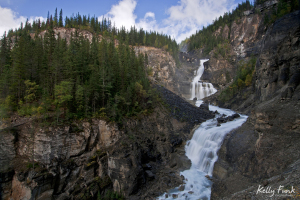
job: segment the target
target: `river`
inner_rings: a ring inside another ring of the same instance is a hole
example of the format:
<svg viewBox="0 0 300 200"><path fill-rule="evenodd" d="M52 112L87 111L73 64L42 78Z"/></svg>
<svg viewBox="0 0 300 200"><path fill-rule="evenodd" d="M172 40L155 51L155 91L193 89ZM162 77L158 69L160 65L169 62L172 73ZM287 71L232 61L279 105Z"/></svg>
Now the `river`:
<svg viewBox="0 0 300 200"><path fill-rule="evenodd" d="M206 176L212 176L214 164L218 158L217 153L221 146L225 136L231 131L242 125L247 119L247 115L240 115L240 117L226 123L224 123L218 126L217 118L225 115L228 116L235 114L235 112L231 110L217 107L218 106L209 105L209 110L218 112L215 118L208 120L200 125L195 131L191 140L187 142L185 147L186 155L191 161L192 164L190 169L180 173L184 176L184 189L179 192L179 187L172 189L157 199L161 200L164 199L197 200L199 199L204 200L209 200L211 195L211 190L212 182ZM217 91L211 83L205 83L200 80L204 70L203 63L208 60L200 60L200 65L195 77L191 85L191 99L197 98L196 106L200 106L203 101L201 99L215 93Z"/></svg>

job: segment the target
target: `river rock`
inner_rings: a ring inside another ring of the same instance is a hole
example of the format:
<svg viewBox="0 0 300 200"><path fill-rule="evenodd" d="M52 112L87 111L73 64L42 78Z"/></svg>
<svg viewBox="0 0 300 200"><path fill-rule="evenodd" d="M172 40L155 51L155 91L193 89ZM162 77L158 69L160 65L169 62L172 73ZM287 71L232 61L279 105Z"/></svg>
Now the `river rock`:
<svg viewBox="0 0 300 200"><path fill-rule="evenodd" d="M222 117L217 118L218 124L218 125L222 123L226 123L228 121L233 121L235 119L240 117L240 115L236 113L232 115L227 117L222 116Z"/></svg>
<svg viewBox="0 0 300 200"><path fill-rule="evenodd" d="M209 110L209 104L207 103L202 103L199 108L201 109L208 110Z"/></svg>
<svg viewBox="0 0 300 200"><path fill-rule="evenodd" d="M181 185L178 189L180 191L184 191L185 187L185 185Z"/></svg>

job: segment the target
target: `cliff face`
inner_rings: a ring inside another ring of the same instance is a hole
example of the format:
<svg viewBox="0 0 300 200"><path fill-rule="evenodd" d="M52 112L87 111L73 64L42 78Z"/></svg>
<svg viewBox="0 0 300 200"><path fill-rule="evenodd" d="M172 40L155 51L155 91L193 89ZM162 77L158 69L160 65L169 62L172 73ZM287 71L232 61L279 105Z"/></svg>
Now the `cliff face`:
<svg viewBox="0 0 300 200"><path fill-rule="evenodd" d="M272 199L281 199L285 198L282 194L278 194L277 191L280 185L286 188L295 188L295 192L288 197L295 198L300 192L299 188L300 172L299 158L300 152L299 148L300 142L299 134L300 104L300 86L300 14L299 10L281 17L271 24L264 23L264 15L277 6L278 1L268 1L256 7L257 11L253 10L244 12L244 16L232 24L227 51L224 57L216 54L217 48L210 52L210 60L204 64L205 70L202 79L212 83L219 89L218 93L205 99L211 103L245 113L249 116L247 122L237 129L228 134L218 154L219 158L214 167L213 178L212 199L265 199L270 198L270 194L257 193L259 187L277 190ZM255 69L251 85L238 91L233 98L226 102L221 102L218 97L221 91L230 85L236 75L239 62L249 60L252 56L256 58ZM188 53L197 59L202 56L202 49ZM215 35L223 34L226 28L216 30Z"/></svg>
<svg viewBox="0 0 300 200"><path fill-rule="evenodd" d="M16 119L7 127L0 130L0 194L2 199L97 199L98 194L103 197L110 190L121 194L130 199L152 199L177 186L183 182L178 172L188 168L190 164L184 153L184 141L191 137L190 132L193 126L213 117L212 113L206 109L198 109L175 94L160 86L156 86L166 105L161 105L150 115L134 119L124 120L123 125L119 125L98 119L74 122L68 125L57 126L49 125L47 121L40 121L40 119Z"/></svg>
<svg viewBox="0 0 300 200"><path fill-rule="evenodd" d="M266 199L271 196L268 194L257 193L259 186L268 187L277 190L280 186L297 188L293 196L299 193L300 168L299 161L299 150L300 140L299 135L300 131L299 126L299 101L280 102L280 99L274 102L268 101L256 107L252 112L247 122L241 127L230 133L225 140L218 154L220 159L215 163L213 175L214 181L212 189L212 199L252 199ZM278 194L273 199L283 199L284 197Z"/></svg>
<svg viewBox="0 0 300 200"><path fill-rule="evenodd" d="M212 191L212 199L239 199L243 198L250 199L265 199L270 196L257 192L259 185L267 188L278 189L280 185L299 188L299 158L300 131L299 126L300 115L299 111L300 87L299 89L300 72L300 12L297 11L284 16L276 21L268 27L261 25L258 28L257 40L249 43L250 45L245 48L245 57L252 54L257 57L255 69L255 76L251 87L243 91L231 101L224 104L223 105L239 111L245 112L249 114L249 119L242 127L230 133L224 142L219 153L219 159L214 168L214 175L215 179ZM280 194L276 194L273 199L281 199L284 197ZM300 190L296 188L296 192L291 195L296 195ZM210 100L214 101L212 96Z"/></svg>
<svg viewBox="0 0 300 200"><path fill-rule="evenodd" d="M300 78L300 52L299 43L300 29L299 10L283 17L275 22L271 28L267 31L263 40L260 45L261 51L256 67L257 75L257 79L255 83L255 87L260 101L266 101L281 93L281 99L293 98L294 94L294 92L299 84ZM300 97L294 97L295 99Z"/></svg>
<svg viewBox="0 0 300 200"><path fill-rule="evenodd" d="M239 61L251 56L254 53L252 49L260 39L264 31L259 31L259 27L263 25L261 21L262 17L257 14L249 14L234 22L231 27L230 38L227 44L224 44L222 48L226 49L226 56L216 55L215 54L216 49L210 52L210 60L204 65L205 69L202 80L207 80L212 83L217 87L222 89L226 85L233 79L237 71L236 64ZM225 26L222 33L219 33L218 29L215 33L216 35L221 34L225 39L227 35L228 37L229 27Z"/></svg>
<svg viewBox="0 0 300 200"><path fill-rule="evenodd" d="M190 89L191 85L190 84L193 78L195 70L199 68L200 63L200 59L190 55L186 53L181 52L178 56L179 56L180 64L175 62L174 58L166 51L158 48L141 46L136 46L135 49L136 53L140 52L141 53L147 53L148 59L148 65L146 70L148 74L149 79L153 82L163 86L169 90L186 99L190 99Z"/></svg>
<svg viewBox="0 0 300 200"><path fill-rule="evenodd" d="M69 43L71 38L71 35L75 36L75 32L77 31L79 36L83 36L83 37L88 39L91 43L92 41L93 34L90 32L86 30L77 30L74 28L55 28L53 29L56 39L57 39L59 35L61 38L62 39L66 39L67 43ZM47 30L45 30L41 32L38 36L44 38L45 34L46 34ZM32 33L31 36L33 38L35 37L35 33ZM101 41L102 37L102 36L100 35L98 36Z"/></svg>
<svg viewBox="0 0 300 200"><path fill-rule="evenodd" d="M152 47L140 46L134 46L135 50L138 54L138 52L145 54L146 53L148 57L148 65L146 70L151 81L153 81L159 83L168 89L172 91L174 91L174 79L176 68L176 64L174 58L167 52L161 49L156 48Z"/></svg>
<svg viewBox="0 0 300 200"><path fill-rule="evenodd" d="M7 157L0 162L1 170L1 176L6 176L7 178L1 180L2 190L2 199L29 199L33 198L42 199L51 199L53 195L62 197L72 195L76 197L83 195L86 187L92 184L97 184L100 180L106 182L101 189L109 188L110 184L107 171L109 168L106 160L107 156L106 149L116 142L123 134L115 126L107 124L101 120L94 120L91 122L86 122L58 127L47 126L42 128L39 123L32 119L29 119L20 126L12 124L12 128L7 128L1 131L1 145L8 148L2 148L0 152L2 158ZM33 159L35 164L35 169L32 169ZM96 180L96 174L100 177Z"/></svg>

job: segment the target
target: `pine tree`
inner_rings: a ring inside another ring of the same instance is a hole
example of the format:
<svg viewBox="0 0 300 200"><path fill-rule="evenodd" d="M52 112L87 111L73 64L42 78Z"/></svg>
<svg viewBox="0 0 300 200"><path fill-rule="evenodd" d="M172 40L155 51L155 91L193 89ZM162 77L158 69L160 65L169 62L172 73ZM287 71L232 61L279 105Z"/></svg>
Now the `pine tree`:
<svg viewBox="0 0 300 200"><path fill-rule="evenodd" d="M1 41L0 54L0 98L5 98L9 93L10 78L11 66L11 52L10 48L11 44L11 39L10 37L6 37L6 32L5 32Z"/></svg>
<svg viewBox="0 0 300 200"><path fill-rule="evenodd" d="M5 32L1 41L0 54L0 74L3 74L4 68L7 62L8 57L9 53L9 48L8 50L7 43L6 32Z"/></svg>
<svg viewBox="0 0 300 200"><path fill-rule="evenodd" d="M106 98L106 94L108 91L107 89L109 85L108 85L107 81L109 78L109 74L107 74L107 66L108 62L107 55L107 45L106 40L103 39L100 43L99 48L99 61L100 67L99 74L99 78L101 81L101 91L102 107L106 106L105 105Z"/></svg>
<svg viewBox="0 0 300 200"><path fill-rule="evenodd" d="M110 20L105 18L99 23L97 18L93 17L82 16L78 13L70 18L66 17L65 24L66 27L74 27L87 28L95 33L91 43L85 38L79 35L77 29L74 35L71 34L70 44L67 45L66 40L55 35L54 28L55 26L63 27L62 10L57 18L57 9L55 10L54 19L48 12L47 21L41 24L40 20L35 21L32 26L27 21L24 28L22 23L20 28L15 31L11 31L8 38L5 34L1 42L0 57L0 84L1 98L7 98L11 105L27 100L26 106L31 106L32 101L27 98L25 79L32 83L36 83L41 89L41 93L36 92L35 101L42 97L44 102L48 102L46 106L39 106L47 112L52 103L57 105L57 108L63 108L66 115L66 109L78 116L87 116L91 111L96 115L101 107L101 117L104 111L113 120L119 120L121 116L128 114L137 113L144 109L144 100L140 94L147 88L149 84L145 72L145 67L148 59L147 55L140 54L136 55L133 47L129 47L129 43L134 45L147 43L154 46L156 41L158 46L166 45L175 52L176 44L166 36L153 32L148 33L140 29L139 33L134 26L128 33L123 26L119 31L112 25ZM99 43L96 35L100 30L106 37ZM15 36L15 46L10 51L10 37ZM38 35L41 30L47 30L43 38ZM28 32L35 31L35 36L32 40ZM114 43L116 38L120 40L117 50ZM58 109L56 114L60 114Z"/></svg>
<svg viewBox="0 0 300 200"><path fill-rule="evenodd" d="M50 19L49 12L48 10L47 19L46 24L48 27L50 23Z"/></svg>
<svg viewBox="0 0 300 200"><path fill-rule="evenodd" d="M25 62L25 55L26 41L24 35L22 35L16 44L13 52L13 66L12 77L11 94L17 98L17 102L19 102L23 96L24 94L25 87L24 83L26 71Z"/></svg>
<svg viewBox="0 0 300 200"><path fill-rule="evenodd" d="M57 8L55 9L54 20L54 27L58 26L58 17Z"/></svg>
<svg viewBox="0 0 300 200"><path fill-rule="evenodd" d="M58 25L59 27L63 27L63 12L61 8L59 15L59 20Z"/></svg>

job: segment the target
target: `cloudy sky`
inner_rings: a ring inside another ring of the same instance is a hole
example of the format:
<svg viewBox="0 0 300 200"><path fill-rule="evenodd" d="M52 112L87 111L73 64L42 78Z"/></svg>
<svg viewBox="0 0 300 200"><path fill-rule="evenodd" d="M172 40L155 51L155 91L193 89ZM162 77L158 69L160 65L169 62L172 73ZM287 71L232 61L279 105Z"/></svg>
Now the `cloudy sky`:
<svg viewBox="0 0 300 200"><path fill-rule="evenodd" d="M21 22L25 22L27 18L31 21L40 18L44 21L47 16L47 13L54 14L55 8L63 9L63 16L70 16L78 12L82 15L98 16L101 20L103 16L108 17L113 21L117 27L124 25L127 29L134 25L139 28L155 31L170 35L179 42L199 30L208 25L215 19L224 13L229 11L236 7L243 0L153 0L149 1L143 0L88 0L84 1L80 0L65 1L59 0L0 0L0 37L6 31L12 28L18 28Z"/></svg>

